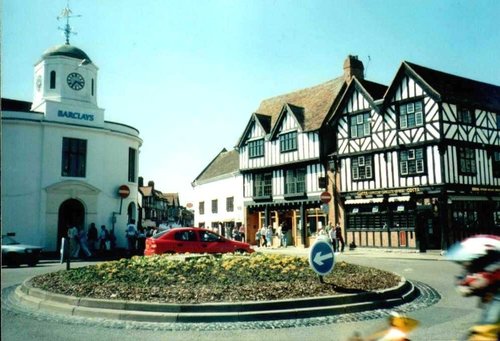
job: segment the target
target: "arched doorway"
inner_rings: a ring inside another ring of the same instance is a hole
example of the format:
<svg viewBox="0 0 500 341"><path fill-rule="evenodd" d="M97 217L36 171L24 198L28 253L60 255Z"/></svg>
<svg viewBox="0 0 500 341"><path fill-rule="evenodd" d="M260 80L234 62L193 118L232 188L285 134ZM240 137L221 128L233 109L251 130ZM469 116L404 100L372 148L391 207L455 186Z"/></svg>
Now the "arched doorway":
<svg viewBox="0 0 500 341"><path fill-rule="evenodd" d="M130 222L132 219L138 223L137 220L136 213L137 213L135 205L136 204L132 202L128 205L127 210L127 222Z"/></svg>
<svg viewBox="0 0 500 341"><path fill-rule="evenodd" d="M83 204L79 201L75 199L68 199L61 204L58 211L58 223L57 246L57 250L59 250L61 245L61 238L67 236L67 225L73 225L81 229L84 225L85 211Z"/></svg>

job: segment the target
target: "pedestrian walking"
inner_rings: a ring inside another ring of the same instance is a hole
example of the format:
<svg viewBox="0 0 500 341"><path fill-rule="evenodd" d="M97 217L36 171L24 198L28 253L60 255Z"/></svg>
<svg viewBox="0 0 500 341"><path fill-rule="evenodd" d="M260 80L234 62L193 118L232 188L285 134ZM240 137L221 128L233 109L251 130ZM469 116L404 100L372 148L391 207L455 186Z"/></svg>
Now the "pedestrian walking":
<svg viewBox="0 0 500 341"><path fill-rule="evenodd" d="M79 240L78 235L78 231L77 227L73 225L68 230L67 236L68 236L70 248L70 252L69 255L74 258L77 258L79 254L80 248Z"/></svg>
<svg viewBox="0 0 500 341"><path fill-rule="evenodd" d="M91 223L87 234L87 240L89 248L92 252L95 251L96 247L96 242L98 239L98 233L95 223Z"/></svg>
<svg viewBox="0 0 500 341"><path fill-rule="evenodd" d="M336 229L334 228L333 227L330 231L330 241L331 241L334 252L338 252L337 249L337 238ZM331 226L331 221L330 224Z"/></svg>
<svg viewBox="0 0 500 341"><path fill-rule="evenodd" d="M137 231L135 225L135 220L132 219L128 225L127 226L126 232L127 244L127 251L129 255L133 255L135 253L136 249Z"/></svg>
<svg viewBox="0 0 500 341"><path fill-rule="evenodd" d="M106 253L104 252L110 248L107 247L107 243L109 246L110 241L109 240L109 233L105 226L106 225L101 225L101 229L99 233L98 239L99 243L99 251L102 253Z"/></svg>
<svg viewBox="0 0 500 341"><path fill-rule="evenodd" d="M345 243L343 238L341 229L340 224L337 223L336 227L335 228L337 241L339 245L340 243L340 247L337 244L337 250L340 248L340 253L341 252L344 252Z"/></svg>
<svg viewBox="0 0 500 341"><path fill-rule="evenodd" d="M285 221L284 220L281 224L282 241L282 245L286 248L288 245L288 236L289 228Z"/></svg>
<svg viewBox="0 0 500 341"><path fill-rule="evenodd" d="M86 257L91 257L92 255L88 247L87 238L87 234L83 228L79 230L78 238L80 247L80 250L84 253Z"/></svg>
<svg viewBox="0 0 500 341"><path fill-rule="evenodd" d="M245 229L244 225L241 225L239 228L240 241L245 242Z"/></svg>
<svg viewBox="0 0 500 341"><path fill-rule="evenodd" d="M141 226L138 230L137 241L137 254L140 255L144 255L146 239L146 233L145 229Z"/></svg>
<svg viewBox="0 0 500 341"><path fill-rule="evenodd" d="M270 224L267 228L266 233L266 246L268 247L272 247L273 235L273 230L271 225Z"/></svg>

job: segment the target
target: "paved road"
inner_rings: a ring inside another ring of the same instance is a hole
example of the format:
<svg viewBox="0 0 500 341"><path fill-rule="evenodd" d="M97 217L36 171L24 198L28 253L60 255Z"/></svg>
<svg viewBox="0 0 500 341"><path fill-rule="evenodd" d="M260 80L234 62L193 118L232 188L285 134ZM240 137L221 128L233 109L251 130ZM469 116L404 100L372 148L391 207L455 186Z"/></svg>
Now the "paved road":
<svg viewBox="0 0 500 341"><path fill-rule="evenodd" d="M381 318L371 319L364 317L357 321L328 324L320 324L316 326L273 329L245 329L235 330L230 325L211 331L198 331L194 329L182 331L173 331L142 329L125 325L108 325L99 321L88 320L84 321L48 316L41 314L32 314L6 309L2 302L2 329L1 334L2 340L118 340L123 341L149 337L162 340L295 340L345 340L357 330L366 335L384 326L385 320ZM411 316L421 321L422 326L411 334L412 340L459 340L466 330L478 318L480 311L476 306L477 302L474 298L462 298L456 293L453 285L454 277L460 271L459 267L441 259L439 255L423 256L393 252L385 253L358 250L354 252L347 252L337 257L337 261L345 260L353 263L375 267L396 272L411 280L422 282L429 285L439 292L442 298L434 305L411 312ZM65 265L49 262L45 262L34 268L2 269L2 291L19 283L26 277L60 269L65 269ZM270 252L288 252L301 253L300 250L287 251L276 250ZM74 263L73 266L82 266L88 263Z"/></svg>

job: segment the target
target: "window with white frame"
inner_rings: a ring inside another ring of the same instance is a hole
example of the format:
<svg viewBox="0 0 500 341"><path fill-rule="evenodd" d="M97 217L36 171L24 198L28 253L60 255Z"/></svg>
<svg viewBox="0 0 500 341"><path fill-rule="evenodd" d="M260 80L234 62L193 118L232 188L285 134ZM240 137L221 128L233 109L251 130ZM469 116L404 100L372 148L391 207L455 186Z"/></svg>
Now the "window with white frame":
<svg viewBox="0 0 500 341"><path fill-rule="evenodd" d="M299 194L305 193L306 173L306 167L302 168L286 170L285 183L285 194Z"/></svg>
<svg viewBox="0 0 500 341"><path fill-rule="evenodd" d="M205 202L199 202L199 214L202 215L204 214L205 208Z"/></svg>
<svg viewBox="0 0 500 341"><path fill-rule="evenodd" d="M404 150L399 153L400 161L400 174L406 176L411 175L415 175L425 173L424 152L423 148L416 148L412 149Z"/></svg>
<svg viewBox="0 0 500 341"><path fill-rule="evenodd" d="M458 150L459 174L472 175L477 173L476 164L476 159L475 150L471 148L467 147L459 147Z"/></svg>
<svg viewBox="0 0 500 341"><path fill-rule="evenodd" d="M212 203L212 213L218 213L218 201L219 200L216 199L212 200L211 205Z"/></svg>
<svg viewBox="0 0 500 341"><path fill-rule="evenodd" d="M351 138L359 138L369 136L371 132L371 124L370 113L363 113L359 114L350 116L350 130Z"/></svg>
<svg viewBox="0 0 500 341"><path fill-rule="evenodd" d="M399 121L401 129L411 128L424 125L424 121L423 104L421 100L419 101L413 102L400 104L399 109Z"/></svg>
<svg viewBox="0 0 500 341"><path fill-rule="evenodd" d="M264 139L261 139L257 140L249 141L248 143L249 157L252 158L260 157L264 156Z"/></svg>
<svg viewBox="0 0 500 341"><path fill-rule="evenodd" d="M352 179L356 181L371 179L373 178L373 172L372 165L373 163L372 156L357 156L352 158L351 173L352 171Z"/></svg>

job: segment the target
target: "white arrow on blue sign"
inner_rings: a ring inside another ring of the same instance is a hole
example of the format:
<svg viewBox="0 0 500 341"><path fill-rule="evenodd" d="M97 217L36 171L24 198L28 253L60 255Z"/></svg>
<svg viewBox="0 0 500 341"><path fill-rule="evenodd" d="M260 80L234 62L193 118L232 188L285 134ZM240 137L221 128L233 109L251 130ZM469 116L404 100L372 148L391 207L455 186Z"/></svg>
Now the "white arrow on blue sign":
<svg viewBox="0 0 500 341"><path fill-rule="evenodd" d="M326 238L324 239L318 239L313 245L310 250L309 259L309 263L311 267L317 274L322 275L326 275L332 271L334 266L334 252L332 246Z"/></svg>

